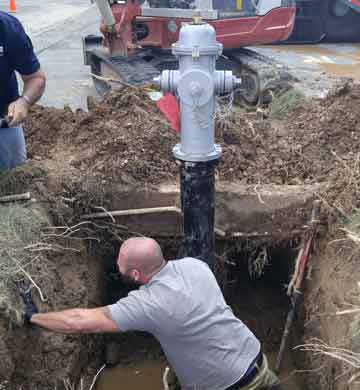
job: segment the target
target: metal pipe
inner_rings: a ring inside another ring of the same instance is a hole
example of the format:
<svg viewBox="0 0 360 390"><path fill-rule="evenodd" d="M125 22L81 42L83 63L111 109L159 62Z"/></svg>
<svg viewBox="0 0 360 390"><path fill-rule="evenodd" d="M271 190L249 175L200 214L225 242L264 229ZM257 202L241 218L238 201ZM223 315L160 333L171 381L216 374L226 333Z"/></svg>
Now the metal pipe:
<svg viewBox="0 0 360 390"><path fill-rule="evenodd" d="M183 225L184 234L183 253L184 257L192 257L205 261L213 270L215 263L215 256L214 252L215 248L214 227L215 197L215 170L218 160L203 162L182 162L180 170L181 192L181 206L184 218Z"/></svg>
<svg viewBox="0 0 360 390"><path fill-rule="evenodd" d="M104 24L105 24L107 30L109 30L109 31L113 29L116 23L115 18L113 14L109 3L108 0L95 0L96 3L100 13L104 20Z"/></svg>

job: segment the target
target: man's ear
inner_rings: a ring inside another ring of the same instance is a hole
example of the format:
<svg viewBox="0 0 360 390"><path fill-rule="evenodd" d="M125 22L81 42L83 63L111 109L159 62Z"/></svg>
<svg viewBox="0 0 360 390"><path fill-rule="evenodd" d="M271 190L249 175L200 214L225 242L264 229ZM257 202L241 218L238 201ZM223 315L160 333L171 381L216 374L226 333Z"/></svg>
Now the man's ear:
<svg viewBox="0 0 360 390"><path fill-rule="evenodd" d="M140 280L141 275L140 274L139 270L135 269L132 271L133 275L133 279L135 282L139 282Z"/></svg>

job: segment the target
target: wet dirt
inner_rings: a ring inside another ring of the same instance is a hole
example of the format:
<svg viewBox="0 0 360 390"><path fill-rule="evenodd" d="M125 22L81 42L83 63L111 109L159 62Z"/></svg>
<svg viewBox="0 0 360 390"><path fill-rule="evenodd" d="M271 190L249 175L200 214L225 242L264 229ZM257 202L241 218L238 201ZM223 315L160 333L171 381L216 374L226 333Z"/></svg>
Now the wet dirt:
<svg viewBox="0 0 360 390"><path fill-rule="evenodd" d="M359 53L359 59L357 64L350 64L352 65L345 64L339 65L341 64L325 63L320 65L321 67L326 73L331 74L335 76L342 77L349 77L353 78L357 80L360 80L360 51Z"/></svg>
<svg viewBox="0 0 360 390"><path fill-rule="evenodd" d="M321 44L313 45L315 44L294 45L288 44L290 45L280 45L278 46L274 45L270 46L275 50L280 51L290 52L289 56L293 52L303 54L318 54L324 56L335 55L341 58L350 58L355 60L359 60L360 50L360 44L343 45L341 44Z"/></svg>
<svg viewBox="0 0 360 390"><path fill-rule="evenodd" d="M359 83L360 79L360 44L324 44L295 45L261 46L257 50L261 53L286 66L288 69L299 81L295 84L296 88L304 95L309 98L325 98L328 93L341 79L348 78L352 78Z"/></svg>
<svg viewBox="0 0 360 390"><path fill-rule="evenodd" d="M297 45L275 46L271 48L276 52L284 54L288 56L290 62L296 59L306 65L318 67L329 75L341 77L351 77L360 81L360 44L345 45L337 44L320 45ZM294 59L290 60L293 55Z"/></svg>

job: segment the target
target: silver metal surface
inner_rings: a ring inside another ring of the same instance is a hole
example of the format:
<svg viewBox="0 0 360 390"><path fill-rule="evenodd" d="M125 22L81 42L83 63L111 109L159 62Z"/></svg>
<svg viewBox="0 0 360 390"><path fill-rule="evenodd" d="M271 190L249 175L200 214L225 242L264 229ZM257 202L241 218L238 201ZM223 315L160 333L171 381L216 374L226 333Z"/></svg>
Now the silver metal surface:
<svg viewBox="0 0 360 390"><path fill-rule="evenodd" d="M213 27L205 23L184 25L181 29L178 43L173 45L173 54L179 59L179 71L166 70L154 80L163 92L172 92L177 98L180 104L181 128L181 142L173 150L175 157L180 160L193 162L208 161L220 158L222 148L214 143L215 113L215 95L229 93L239 86L240 80L233 76L232 71L216 71L216 60L222 52L222 45L216 41L216 33Z"/></svg>
<svg viewBox="0 0 360 390"><path fill-rule="evenodd" d="M96 3L100 13L104 20L105 26L108 28L112 28L115 24L116 22L110 6L108 0L95 0Z"/></svg>

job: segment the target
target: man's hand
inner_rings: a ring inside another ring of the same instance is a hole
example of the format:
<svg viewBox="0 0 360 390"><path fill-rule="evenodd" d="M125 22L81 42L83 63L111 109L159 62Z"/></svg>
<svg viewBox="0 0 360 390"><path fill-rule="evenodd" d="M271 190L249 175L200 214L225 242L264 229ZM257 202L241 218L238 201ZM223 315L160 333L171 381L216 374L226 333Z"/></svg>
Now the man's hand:
<svg viewBox="0 0 360 390"><path fill-rule="evenodd" d="M16 127L20 125L26 118L28 115L30 106L28 102L22 97L21 97L9 105L8 113L9 123L9 127Z"/></svg>

